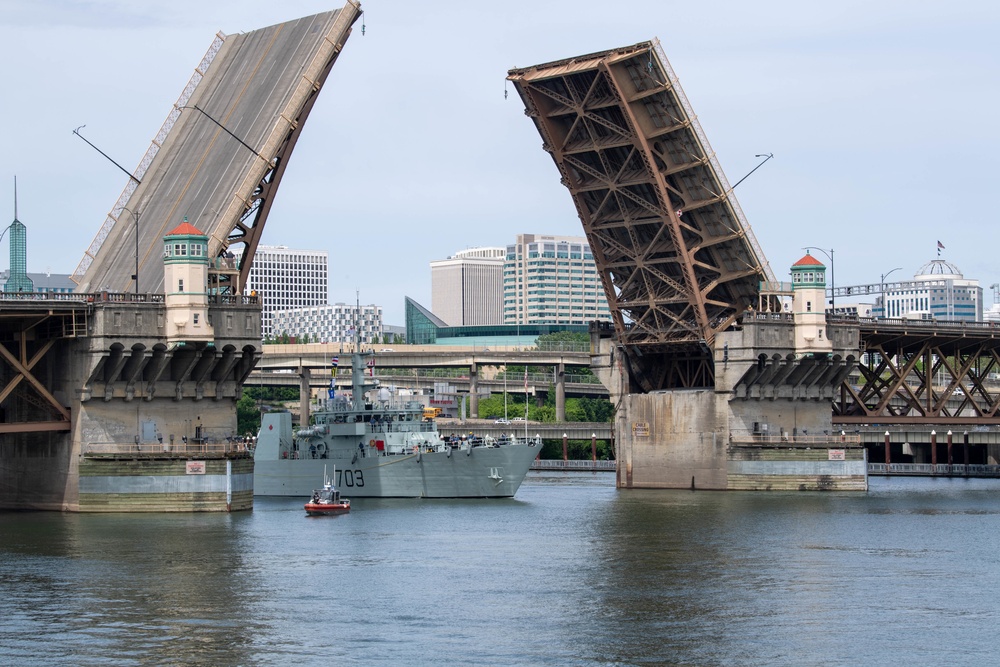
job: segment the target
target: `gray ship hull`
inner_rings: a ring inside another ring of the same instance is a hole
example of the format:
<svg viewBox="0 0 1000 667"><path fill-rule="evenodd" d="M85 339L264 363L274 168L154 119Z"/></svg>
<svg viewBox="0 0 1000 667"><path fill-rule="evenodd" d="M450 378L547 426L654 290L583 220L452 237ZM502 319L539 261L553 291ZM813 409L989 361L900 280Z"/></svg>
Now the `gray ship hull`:
<svg viewBox="0 0 1000 667"><path fill-rule="evenodd" d="M515 495L540 447L519 443L496 448L480 447L440 452L387 456L348 458L265 460L256 459L254 475L254 496L307 496L322 483L324 470L345 497L474 498L511 497Z"/></svg>
<svg viewBox="0 0 1000 667"><path fill-rule="evenodd" d="M297 437L293 435L290 414L283 412L266 414L254 450L254 496L308 496L329 477L346 498L383 497L420 498L477 498L510 497L515 494L542 447L539 440L491 442L470 440L448 443L441 439L433 422L420 421L418 408L391 413L400 420L388 422L356 420L355 415L370 417L369 412L349 413L348 419L332 419L340 413L325 413L318 416L319 424L298 431Z"/></svg>

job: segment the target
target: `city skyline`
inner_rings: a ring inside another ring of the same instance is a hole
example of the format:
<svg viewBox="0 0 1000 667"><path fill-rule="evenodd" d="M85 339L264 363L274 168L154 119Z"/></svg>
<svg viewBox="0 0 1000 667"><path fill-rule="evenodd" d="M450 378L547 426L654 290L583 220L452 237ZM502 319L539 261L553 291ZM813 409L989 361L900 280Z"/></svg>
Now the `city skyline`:
<svg viewBox="0 0 1000 667"><path fill-rule="evenodd" d="M1000 273L983 247L994 223L988 193L1000 158L1000 138L990 117L1000 92L988 85L1000 63L1000 49L992 38L1000 22L1000 9L983 1L936 6L897 2L810 7L791 2L725 3L725 7L625 1L609 13L605 4L558 1L533 8L531 21L501 5L475 6L445 1L432 6L369 2L316 105L278 193L262 242L327 250L336 259L330 271L330 301L352 301L359 289L365 302L383 305L386 323L402 323L404 296L430 303L429 261L461 247L500 245L525 229L566 236L583 233L572 202L511 86L504 91L506 70L658 37L731 183L735 183L761 162L756 153L776 156L737 188L738 199L779 280L807 246L834 249L836 285L873 283L891 268L904 267L893 276L912 275L937 252L985 287L1000 281ZM0 211L13 221L13 175L18 175L18 217L27 227L28 272L70 273L122 190L126 177L71 133L75 127L127 169L133 169L216 32L236 33L334 8L342 4L235 2L141 5L101 0L83 5L58 2L0 2L0 52L8 61L32 64L9 69L1 146L11 168L0 184ZM447 62L450 85L430 85L429 73ZM927 131L943 112L947 108L948 133ZM394 72L392 90L385 88L387 71Z"/></svg>

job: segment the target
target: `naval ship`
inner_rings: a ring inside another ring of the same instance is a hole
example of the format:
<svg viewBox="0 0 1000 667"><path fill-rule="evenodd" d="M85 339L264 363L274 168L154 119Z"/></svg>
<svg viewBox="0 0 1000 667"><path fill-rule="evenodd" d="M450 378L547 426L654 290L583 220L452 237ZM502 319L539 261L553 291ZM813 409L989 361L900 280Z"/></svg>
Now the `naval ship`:
<svg viewBox="0 0 1000 667"><path fill-rule="evenodd" d="M254 496L308 496L323 477L327 466L336 470L333 484L350 497L477 498L513 497L542 446L541 440L514 437L446 439L439 434L434 419L424 419L423 405L417 401L397 401L390 390L365 383L365 369L373 351L351 353L352 395L335 394L324 410L315 413L313 423L293 433L290 412L265 412L254 450Z"/></svg>

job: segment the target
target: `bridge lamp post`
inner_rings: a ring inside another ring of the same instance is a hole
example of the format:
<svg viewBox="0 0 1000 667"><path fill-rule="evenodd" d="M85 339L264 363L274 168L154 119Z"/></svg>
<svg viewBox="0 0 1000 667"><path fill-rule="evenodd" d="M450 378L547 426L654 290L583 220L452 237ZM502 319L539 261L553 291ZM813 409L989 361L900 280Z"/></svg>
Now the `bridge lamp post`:
<svg viewBox="0 0 1000 667"><path fill-rule="evenodd" d="M825 249L817 247L804 247L803 249L808 251L811 250L818 250L828 257L830 261L831 291L831 309L836 315L835 308L835 283L834 260L833 256L834 252L834 249L825 250Z"/></svg>
<svg viewBox="0 0 1000 667"><path fill-rule="evenodd" d="M885 295L885 288L884 284L886 278L896 271L901 270L902 267L896 267L885 273L880 275L880 290L882 301L883 317L887 316L886 302Z"/></svg>
<svg viewBox="0 0 1000 667"><path fill-rule="evenodd" d="M132 210L127 207L123 207L122 210L132 214L134 219L135 239L135 272L132 277L134 281L136 295L140 294L139 293L138 278L139 274L139 221L140 213Z"/></svg>
<svg viewBox="0 0 1000 667"><path fill-rule="evenodd" d="M179 110L192 109L198 111L234 139L266 163L273 166L275 160L267 160L256 150L227 128L219 121L202 109L196 105L191 106L185 106L175 107Z"/></svg>

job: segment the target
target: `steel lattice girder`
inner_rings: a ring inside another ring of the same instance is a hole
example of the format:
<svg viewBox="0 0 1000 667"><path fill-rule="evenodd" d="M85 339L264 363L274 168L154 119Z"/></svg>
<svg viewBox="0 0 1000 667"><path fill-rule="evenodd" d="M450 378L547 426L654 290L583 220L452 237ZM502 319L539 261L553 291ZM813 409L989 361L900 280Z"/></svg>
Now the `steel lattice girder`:
<svg viewBox="0 0 1000 667"><path fill-rule="evenodd" d="M834 403L834 424L1000 424L1000 384L989 380L990 375L1000 372L1000 328L981 323L883 323L862 324L861 333L865 351L864 363L859 365L860 377L858 382L847 381L840 387L840 395Z"/></svg>
<svg viewBox="0 0 1000 667"><path fill-rule="evenodd" d="M726 329L746 308L757 301L760 281L773 279L767 264L672 70L655 41L512 71L508 74L571 193L601 275L620 342L630 349L650 347L668 351L673 345L711 344L716 332ZM632 353L634 365L643 366Z"/></svg>

